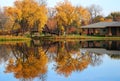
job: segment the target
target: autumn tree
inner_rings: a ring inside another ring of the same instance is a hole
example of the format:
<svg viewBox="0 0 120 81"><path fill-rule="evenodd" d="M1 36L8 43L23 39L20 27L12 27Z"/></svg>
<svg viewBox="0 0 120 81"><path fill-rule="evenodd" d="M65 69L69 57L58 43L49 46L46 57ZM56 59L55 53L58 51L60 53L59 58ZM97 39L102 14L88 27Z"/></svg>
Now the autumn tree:
<svg viewBox="0 0 120 81"><path fill-rule="evenodd" d="M76 7L75 13L77 13L76 16L77 14L76 18L77 20L77 16L78 17L81 23L81 25L85 25L89 24L90 18L91 17L89 11L85 8L81 7L83 6L80 6ZM79 27L79 24L75 24L78 25ZM78 22L79 22L79 21L78 20Z"/></svg>
<svg viewBox="0 0 120 81"><path fill-rule="evenodd" d="M5 14L4 9L1 8L0 11L0 35L9 35L10 33L10 28L12 25L12 23L8 16Z"/></svg>
<svg viewBox="0 0 120 81"><path fill-rule="evenodd" d="M107 22L112 22L113 20L112 16L108 16L106 17L105 17L104 21Z"/></svg>
<svg viewBox="0 0 120 81"><path fill-rule="evenodd" d="M5 30L5 25L8 20L8 19L3 10L1 8L0 10L0 30L4 30L3 31Z"/></svg>
<svg viewBox="0 0 120 81"><path fill-rule="evenodd" d="M74 16L74 6L72 6L72 4L68 1L66 0L66 1L58 3L58 5L56 7L57 12L56 17L57 24L60 31L64 31L65 29L65 33L66 32L68 28L66 27L70 26L74 17L73 14Z"/></svg>
<svg viewBox="0 0 120 81"><path fill-rule="evenodd" d="M57 3L59 4L56 6L56 10L57 12L55 17L57 22L57 24L59 28L60 31L65 31L63 32L67 33L69 28L70 27L74 25L76 25L78 28L81 24L81 20L83 20L84 18L84 21L86 17L89 17L88 13L89 15L89 12L86 12L88 11L81 7L74 7L68 0L64 0L64 2ZM84 15L82 14L84 13ZM82 12L83 10L83 13Z"/></svg>
<svg viewBox="0 0 120 81"><path fill-rule="evenodd" d="M107 17L112 19L114 21L120 21L120 12L111 12Z"/></svg>
<svg viewBox="0 0 120 81"><path fill-rule="evenodd" d="M99 15L97 16L93 19L93 23L102 22L106 21L105 20L105 18L103 16Z"/></svg>
<svg viewBox="0 0 120 81"><path fill-rule="evenodd" d="M18 1L18 0L14 2L14 6L12 7L7 7L6 6L5 11L8 16L14 23L12 28L11 28L12 30L17 27L17 28L21 29L21 30L24 35L24 32L28 31L29 29L29 32L31 28L35 28L36 29L40 32L42 31L42 29L47 21L47 10L45 5L40 5L34 0L22 0Z"/></svg>

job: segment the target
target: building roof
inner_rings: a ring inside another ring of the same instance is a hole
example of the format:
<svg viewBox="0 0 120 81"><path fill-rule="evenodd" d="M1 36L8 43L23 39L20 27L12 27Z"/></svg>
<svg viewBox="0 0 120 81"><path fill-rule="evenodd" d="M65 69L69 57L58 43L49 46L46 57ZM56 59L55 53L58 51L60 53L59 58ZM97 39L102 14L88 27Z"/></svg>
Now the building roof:
<svg viewBox="0 0 120 81"><path fill-rule="evenodd" d="M120 27L120 22L97 22L99 23L90 24L90 25L83 26L80 28L100 28L113 27Z"/></svg>

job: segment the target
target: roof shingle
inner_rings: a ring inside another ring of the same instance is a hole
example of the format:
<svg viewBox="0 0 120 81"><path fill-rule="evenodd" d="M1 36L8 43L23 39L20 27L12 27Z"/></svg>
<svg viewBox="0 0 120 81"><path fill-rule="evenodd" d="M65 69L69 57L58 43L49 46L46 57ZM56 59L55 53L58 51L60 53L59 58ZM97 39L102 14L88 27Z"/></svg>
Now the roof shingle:
<svg viewBox="0 0 120 81"><path fill-rule="evenodd" d="M90 25L83 26L80 28L100 28L113 27L120 27L120 22L97 22L99 23L90 24Z"/></svg>

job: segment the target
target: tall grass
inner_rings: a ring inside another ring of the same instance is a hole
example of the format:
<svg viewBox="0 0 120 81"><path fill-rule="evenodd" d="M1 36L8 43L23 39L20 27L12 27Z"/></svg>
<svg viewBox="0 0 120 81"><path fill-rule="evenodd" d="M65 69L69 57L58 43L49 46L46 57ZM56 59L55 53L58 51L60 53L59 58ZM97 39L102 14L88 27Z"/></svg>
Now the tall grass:
<svg viewBox="0 0 120 81"><path fill-rule="evenodd" d="M20 36L0 36L0 41L22 41L29 40L31 39L26 37Z"/></svg>

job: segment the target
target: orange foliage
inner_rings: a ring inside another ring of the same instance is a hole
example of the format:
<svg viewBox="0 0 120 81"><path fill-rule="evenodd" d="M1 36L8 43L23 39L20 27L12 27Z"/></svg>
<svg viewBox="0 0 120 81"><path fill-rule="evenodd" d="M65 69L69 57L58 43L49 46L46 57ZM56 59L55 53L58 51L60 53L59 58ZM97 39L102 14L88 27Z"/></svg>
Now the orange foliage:
<svg viewBox="0 0 120 81"><path fill-rule="evenodd" d="M66 49L66 47L64 43L61 43L61 47L60 45L61 48L59 50L59 54L58 52L55 62L56 60L56 70L58 74L61 74L67 77L73 72L76 71L81 71L85 69L86 67L87 69L87 67L90 63L91 59L88 53L86 52L83 56L80 52L79 50L79 52L77 51L78 52L72 51L68 51L70 50Z"/></svg>
<svg viewBox="0 0 120 81"><path fill-rule="evenodd" d="M106 19L103 21L108 22L112 22L114 20L110 19Z"/></svg>
<svg viewBox="0 0 120 81"><path fill-rule="evenodd" d="M73 33L77 31L77 28L73 27L69 28L68 34L69 33Z"/></svg>
<svg viewBox="0 0 120 81"><path fill-rule="evenodd" d="M45 5L40 5L34 0L16 0L13 7L6 7L5 10L6 13L13 22L16 23L22 28L28 27L31 28L35 26L37 23L38 29L40 32L46 23L47 21L47 10Z"/></svg>
<svg viewBox="0 0 120 81"><path fill-rule="evenodd" d="M57 21L56 23L55 19L49 19L47 22L47 27L48 25L49 29L53 30L54 29L57 27Z"/></svg>
<svg viewBox="0 0 120 81"><path fill-rule="evenodd" d="M12 59L10 59L7 67L6 68L6 72L8 73L9 72L13 72L16 78L21 78L30 79L38 76L39 75L45 74L47 70L47 66L46 65L48 62L48 58L47 57L41 48L39 48L39 57L35 58L37 57L33 55L35 54L31 53L28 58L28 59L25 60L25 62L22 58L16 59L18 60Z"/></svg>
<svg viewBox="0 0 120 81"><path fill-rule="evenodd" d="M52 53L56 53L57 49L57 47L55 46L51 46L53 47L49 48L49 52Z"/></svg>
<svg viewBox="0 0 120 81"><path fill-rule="evenodd" d="M90 14L87 9L86 9L82 7L76 7L71 4L68 0L64 0L64 2L57 3L59 4L56 6L56 10L57 12L55 17L59 28L61 28L63 26L64 27L64 31L68 33L68 28L71 26L80 27L81 23L84 21L86 25L89 21L90 19Z"/></svg>

